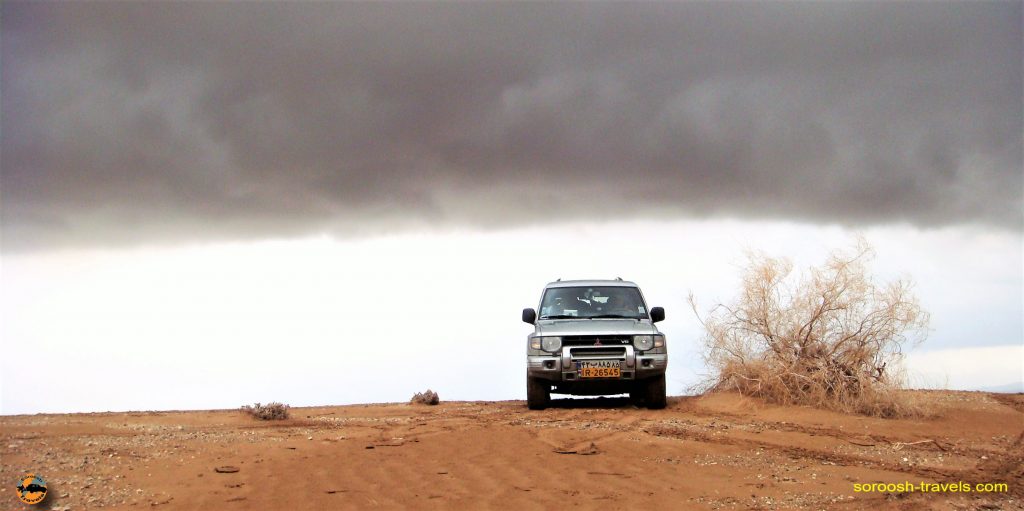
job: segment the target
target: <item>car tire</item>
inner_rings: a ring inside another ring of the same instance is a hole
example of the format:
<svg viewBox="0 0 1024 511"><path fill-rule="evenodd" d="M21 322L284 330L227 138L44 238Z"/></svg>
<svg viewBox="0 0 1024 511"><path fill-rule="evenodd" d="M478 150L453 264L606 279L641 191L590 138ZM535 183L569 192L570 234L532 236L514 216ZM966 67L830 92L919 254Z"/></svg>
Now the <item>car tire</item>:
<svg viewBox="0 0 1024 511"><path fill-rule="evenodd" d="M550 402L550 384L541 379L533 378L527 376L527 400L528 408L532 410L542 410L548 407Z"/></svg>
<svg viewBox="0 0 1024 511"><path fill-rule="evenodd" d="M644 400L648 408L653 409L661 409L665 408L667 403L666 396L666 384L665 375L663 374L646 381L646 386L644 394Z"/></svg>
<svg viewBox="0 0 1024 511"><path fill-rule="evenodd" d="M644 400L646 388L638 385L634 385L634 387L630 390L629 394L629 398L630 404L637 407L641 407L644 403Z"/></svg>

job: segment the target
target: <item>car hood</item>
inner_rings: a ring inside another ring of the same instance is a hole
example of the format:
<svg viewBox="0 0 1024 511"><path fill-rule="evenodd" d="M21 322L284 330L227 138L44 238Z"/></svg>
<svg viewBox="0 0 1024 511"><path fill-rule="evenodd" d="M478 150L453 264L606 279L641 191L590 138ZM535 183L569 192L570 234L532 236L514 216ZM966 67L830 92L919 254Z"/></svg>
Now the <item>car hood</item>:
<svg viewBox="0 0 1024 511"><path fill-rule="evenodd" d="M541 320L536 323L536 334L541 335L563 336L586 335L639 335L659 333L656 327L648 320L616 319L567 319L563 320Z"/></svg>

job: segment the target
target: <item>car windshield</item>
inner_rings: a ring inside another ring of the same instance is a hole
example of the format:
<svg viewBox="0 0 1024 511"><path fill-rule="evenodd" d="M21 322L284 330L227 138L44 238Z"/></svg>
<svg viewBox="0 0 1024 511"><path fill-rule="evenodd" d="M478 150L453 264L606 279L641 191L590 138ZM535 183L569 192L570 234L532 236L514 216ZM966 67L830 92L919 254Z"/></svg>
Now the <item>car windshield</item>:
<svg viewBox="0 0 1024 511"><path fill-rule="evenodd" d="M545 291L540 310L540 319L599 318L619 318L648 319L648 314L638 289L634 287L612 286L605 287L594 286L590 287L564 287L550 288Z"/></svg>

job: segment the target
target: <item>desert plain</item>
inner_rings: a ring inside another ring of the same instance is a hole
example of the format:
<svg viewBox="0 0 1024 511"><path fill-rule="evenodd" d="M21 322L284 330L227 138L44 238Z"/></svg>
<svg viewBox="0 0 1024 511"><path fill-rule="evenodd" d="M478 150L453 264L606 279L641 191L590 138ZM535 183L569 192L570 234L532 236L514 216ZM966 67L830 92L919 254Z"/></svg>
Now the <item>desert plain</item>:
<svg viewBox="0 0 1024 511"><path fill-rule="evenodd" d="M371 509L563 509L570 510L661 509L1024 510L1024 395L945 391L910 391L930 414L916 419L882 419L802 407L772 405L730 393L671 398L666 410L639 409L624 399L555 400L552 409L530 412L522 401L478 402L442 402L436 406L400 403L292 408L288 420L262 421L236 410L168 411L0 416L0 511L24 509L77 510L95 509L210 510ZM855 484L902 482L948 484L1005 483L1005 491L855 491ZM18 501L15 485L25 471L43 475L49 488L45 502L31 507Z"/></svg>

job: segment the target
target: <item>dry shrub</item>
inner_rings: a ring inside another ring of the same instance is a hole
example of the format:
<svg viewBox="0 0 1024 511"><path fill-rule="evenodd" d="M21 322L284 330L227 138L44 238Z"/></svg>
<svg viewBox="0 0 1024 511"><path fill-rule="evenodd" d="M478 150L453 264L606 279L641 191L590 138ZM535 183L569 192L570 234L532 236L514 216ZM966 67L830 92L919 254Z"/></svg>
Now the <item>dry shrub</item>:
<svg viewBox="0 0 1024 511"><path fill-rule="evenodd" d="M911 282L903 279L876 285L867 270L875 251L861 238L850 251L833 251L823 265L793 277L791 261L750 252L740 295L733 304L717 304L701 319L692 293L689 300L706 331L703 342L705 359L713 373L705 388L712 390L734 390L780 404L799 404L884 417L914 416L920 411L900 393L904 376L896 369L904 346L924 340L929 318L911 292Z"/></svg>
<svg viewBox="0 0 1024 511"><path fill-rule="evenodd" d="M280 420L287 419L289 415L289 405L275 402L263 405L257 402L253 406L247 405L241 407L241 410L251 415L256 418L263 420Z"/></svg>
<svg viewBox="0 0 1024 511"><path fill-rule="evenodd" d="M435 405L439 404L439 397L437 393L429 389L424 392L415 394L409 402L413 404L418 404Z"/></svg>

